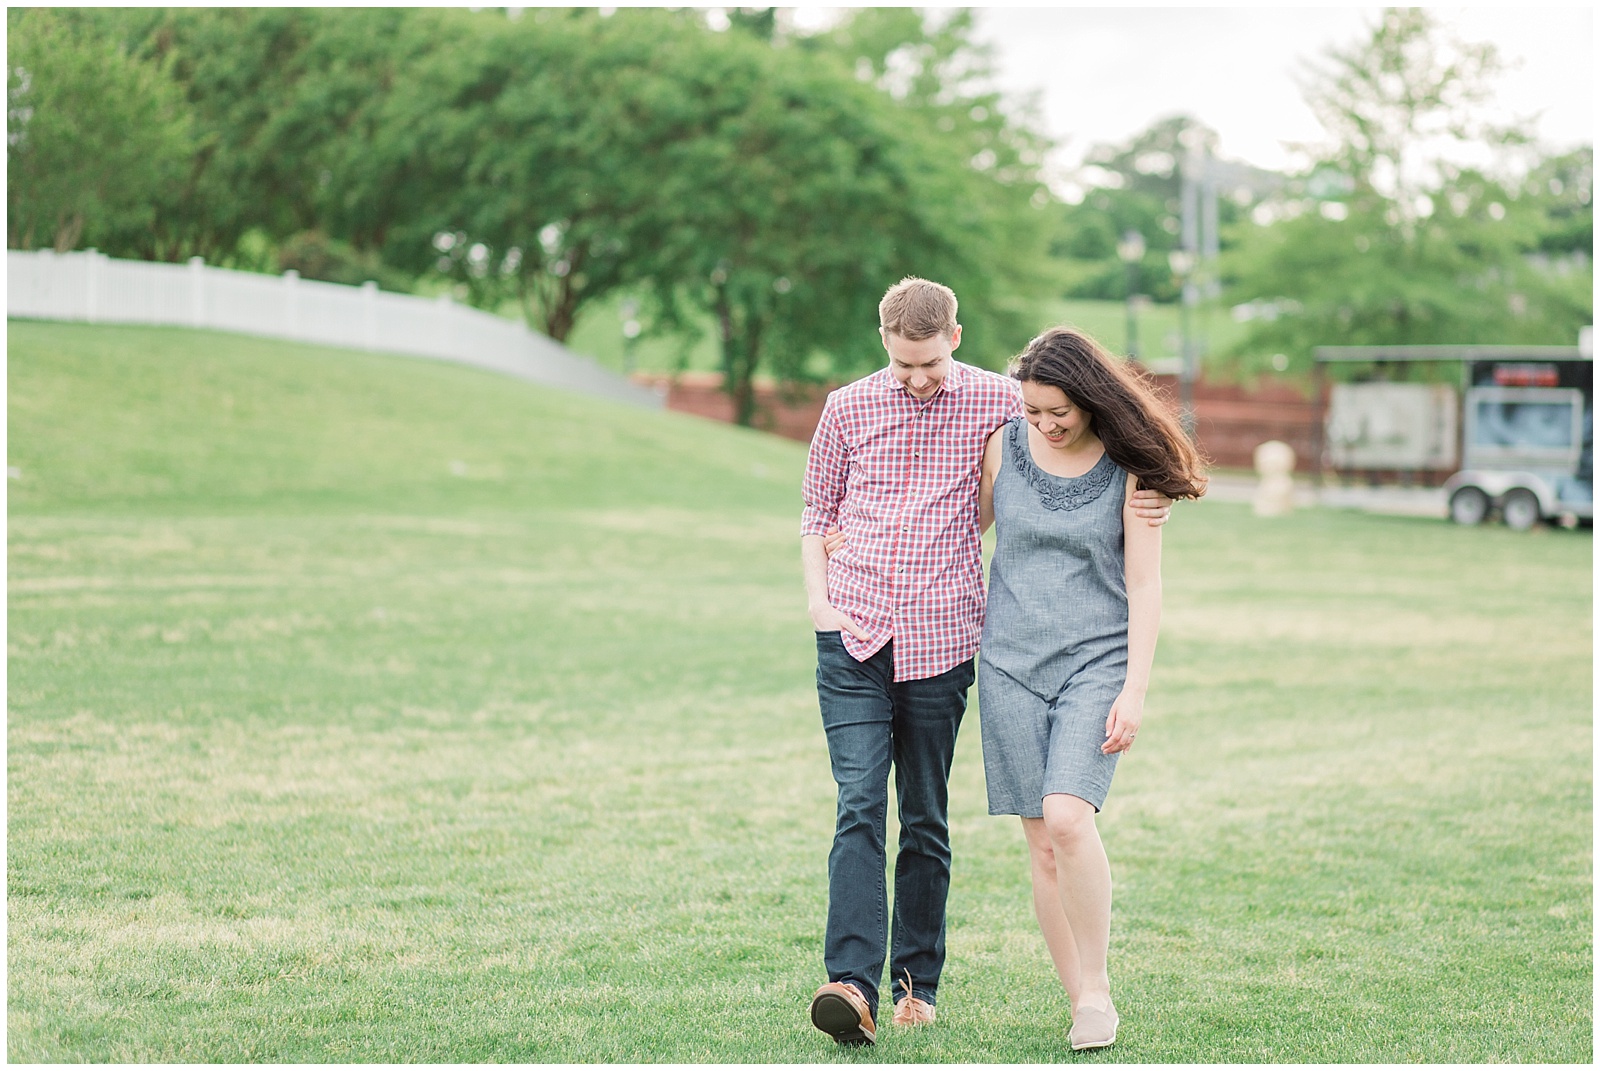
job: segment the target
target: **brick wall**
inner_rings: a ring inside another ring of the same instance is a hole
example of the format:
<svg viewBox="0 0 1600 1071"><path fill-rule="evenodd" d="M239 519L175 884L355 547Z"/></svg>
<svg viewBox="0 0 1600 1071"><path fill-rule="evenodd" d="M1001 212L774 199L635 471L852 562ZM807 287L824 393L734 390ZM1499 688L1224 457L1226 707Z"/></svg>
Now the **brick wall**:
<svg viewBox="0 0 1600 1071"><path fill-rule="evenodd" d="M1288 443L1295 451L1297 471L1310 472L1325 411L1313 397L1307 397L1294 388L1268 382L1242 386L1208 383L1202 380L1195 384L1196 440L1213 465L1224 467L1253 468L1253 451L1258 444L1274 439ZM1176 411L1179 395L1177 376L1156 376L1157 387Z"/></svg>
<svg viewBox="0 0 1600 1071"><path fill-rule="evenodd" d="M753 425L758 429L808 444L820 417L829 387L796 385L781 387L758 383L755 389L756 409ZM667 391L666 408L728 423L735 421L732 396L722 390L721 373L687 372L675 375L635 373L632 378L636 382L658 390L665 384Z"/></svg>

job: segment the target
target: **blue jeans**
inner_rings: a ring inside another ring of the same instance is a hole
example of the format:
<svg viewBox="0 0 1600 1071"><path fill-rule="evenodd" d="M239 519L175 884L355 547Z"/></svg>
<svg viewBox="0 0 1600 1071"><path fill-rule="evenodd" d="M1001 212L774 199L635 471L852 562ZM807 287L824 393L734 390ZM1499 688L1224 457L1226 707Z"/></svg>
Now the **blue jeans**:
<svg viewBox="0 0 1600 1071"><path fill-rule="evenodd" d="M971 660L929 679L894 682L892 642L864 662L857 662L845 649L839 632L819 632L817 681L821 713L838 793L836 833L829 859L829 899L824 954L828 979L855 984L875 1009L885 960L887 902L885 885L888 776L893 766L901 831L895 866L893 926L889 954L894 1000L904 997L905 972L910 972L916 996L934 1004L945 955L945 911L950 879L950 848L948 830L948 781L956 738L975 670Z"/></svg>

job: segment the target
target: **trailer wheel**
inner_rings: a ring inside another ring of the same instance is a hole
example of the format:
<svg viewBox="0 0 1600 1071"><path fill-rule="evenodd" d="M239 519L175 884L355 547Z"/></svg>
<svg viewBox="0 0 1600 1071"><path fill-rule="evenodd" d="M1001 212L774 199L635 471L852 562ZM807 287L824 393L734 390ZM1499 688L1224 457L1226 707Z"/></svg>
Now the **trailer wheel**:
<svg viewBox="0 0 1600 1071"><path fill-rule="evenodd" d="M1489 514L1490 503L1487 494L1478 487L1465 486L1458 489L1451 497L1449 503L1449 514L1452 521L1462 525L1474 525L1482 523Z"/></svg>
<svg viewBox="0 0 1600 1071"><path fill-rule="evenodd" d="M1502 503L1502 516L1507 526L1513 530L1526 531L1539 522L1542 513L1538 498L1530 491L1518 488L1508 492Z"/></svg>

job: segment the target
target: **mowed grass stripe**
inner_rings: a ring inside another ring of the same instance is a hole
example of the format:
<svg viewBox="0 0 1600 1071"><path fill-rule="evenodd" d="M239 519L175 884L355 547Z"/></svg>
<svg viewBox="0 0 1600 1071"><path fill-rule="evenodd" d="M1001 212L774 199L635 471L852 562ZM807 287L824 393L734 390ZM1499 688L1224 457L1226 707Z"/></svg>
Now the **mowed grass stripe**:
<svg viewBox="0 0 1600 1071"><path fill-rule="evenodd" d="M1039 1062L1065 1060L1066 1007L1033 922L1017 823L986 815L975 710L960 741L952 787L955 872L939 1027L914 1034L887 1030L871 1052L841 1052L804 1020L819 965L832 801L795 547L803 446L678 416L615 407L452 366L192 332L11 323L9 680L8 1054L13 1060ZM1113 968L1126 1023L1117 1047L1084 1061L1580 1061L1592 1058L1590 533L1514 532L1318 511L1264 523L1239 506L1184 506L1166 534L1167 611L1147 725L1100 821L1117 880Z"/></svg>

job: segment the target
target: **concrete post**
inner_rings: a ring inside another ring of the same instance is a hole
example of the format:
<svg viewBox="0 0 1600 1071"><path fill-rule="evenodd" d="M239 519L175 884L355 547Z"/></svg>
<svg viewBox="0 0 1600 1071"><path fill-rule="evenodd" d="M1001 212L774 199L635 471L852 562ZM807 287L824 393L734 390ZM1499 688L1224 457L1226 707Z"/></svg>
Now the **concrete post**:
<svg viewBox="0 0 1600 1071"><path fill-rule="evenodd" d="M1253 500L1253 508L1256 516L1269 517L1286 515L1294 510L1294 488L1292 475L1295 462L1295 453L1289 445L1276 439L1257 445L1253 455L1254 466L1260 478Z"/></svg>

